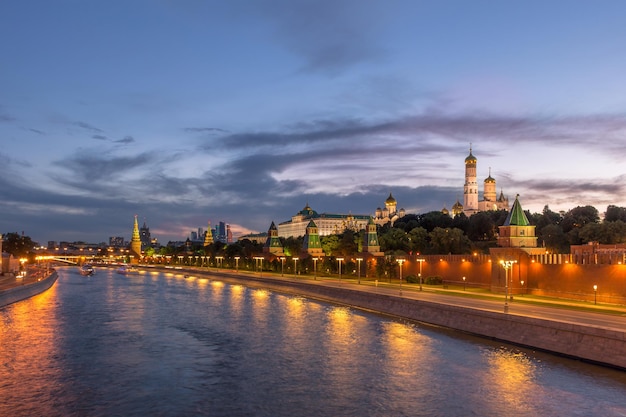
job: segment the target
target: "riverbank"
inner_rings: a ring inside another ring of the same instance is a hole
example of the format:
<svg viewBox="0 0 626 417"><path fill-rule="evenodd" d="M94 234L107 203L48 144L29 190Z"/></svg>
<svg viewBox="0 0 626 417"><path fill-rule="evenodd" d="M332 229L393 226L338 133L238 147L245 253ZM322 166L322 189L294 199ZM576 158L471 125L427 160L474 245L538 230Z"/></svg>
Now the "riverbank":
<svg viewBox="0 0 626 417"><path fill-rule="evenodd" d="M612 328L595 325L577 323L573 320L556 320L462 306L407 297L408 291L393 294L373 291L366 291L369 287L339 283L335 285L326 281L321 286L321 282L298 278L288 279L269 276L263 277L231 273L224 273L193 270L188 273L217 277L225 282L259 288L265 288L279 292L303 296L329 302L346 305L465 332L475 335L583 360L594 363L626 370L626 333L621 328Z"/></svg>
<svg viewBox="0 0 626 417"><path fill-rule="evenodd" d="M56 271L51 270L46 273L42 271L38 273L27 274L26 277L4 276L0 278L0 308L31 297L47 290L56 282L58 276Z"/></svg>

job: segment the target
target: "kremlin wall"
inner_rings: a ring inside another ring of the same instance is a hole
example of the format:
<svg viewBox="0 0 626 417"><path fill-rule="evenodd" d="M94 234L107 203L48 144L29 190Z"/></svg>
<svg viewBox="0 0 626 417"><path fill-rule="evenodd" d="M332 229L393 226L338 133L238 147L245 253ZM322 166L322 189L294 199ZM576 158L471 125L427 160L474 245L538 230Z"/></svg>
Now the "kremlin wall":
<svg viewBox="0 0 626 417"><path fill-rule="evenodd" d="M443 255L410 255L402 258L402 277L419 276L424 282L433 276L445 284L473 288L484 288L496 293L508 294L513 297L529 294L594 302L626 304L626 245L591 245L573 246L570 254L551 254L538 247L535 226L530 225L517 196L503 225L499 227L497 247L491 248L489 254ZM376 227L394 221L406 215L403 209L397 210L397 202L390 193L383 209L378 208L374 216L346 214L319 214L308 205L289 220L276 226L273 221L267 233L262 258L267 261L302 259L310 257L316 260L324 256L319 236L341 233L348 228L355 231L365 230L362 252L355 255L351 262L363 261L361 275L366 279L374 277L377 263L386 258L380 250ZM480 211L508 209L509 200L502 193L496 198L495 187L496 183L490 172L484 183L483 200L479 200L476 173L477 160L474 156L470 147L469 155L465 160L464 206L458 201L453 205L452 216L463 213L469 216ZM294 257L285 256L280 238L293 237L305 236L302 251ZM138 260L141 256L141 244L136 216L130 250ZM211 245L210 233L206 234L205 246Z"/></svg>

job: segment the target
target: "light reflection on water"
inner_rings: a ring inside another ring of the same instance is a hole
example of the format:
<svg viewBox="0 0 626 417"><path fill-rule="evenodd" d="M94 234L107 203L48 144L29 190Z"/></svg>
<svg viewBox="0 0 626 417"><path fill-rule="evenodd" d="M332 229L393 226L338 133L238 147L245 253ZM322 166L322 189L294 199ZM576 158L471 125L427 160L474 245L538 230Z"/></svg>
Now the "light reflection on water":
<svg viewBox="0 0 626 417"><path fill-rule="evenodd" d="M626 415L626 376L617 371L510 347L413 323L406 323L348 308L192 276L148 273L136 276L124 276L101 270L94 277L84 278L71 269L62 270L57 284L43 294L0 310L0 415L21 416L195 416L499 416Z"/></svg>

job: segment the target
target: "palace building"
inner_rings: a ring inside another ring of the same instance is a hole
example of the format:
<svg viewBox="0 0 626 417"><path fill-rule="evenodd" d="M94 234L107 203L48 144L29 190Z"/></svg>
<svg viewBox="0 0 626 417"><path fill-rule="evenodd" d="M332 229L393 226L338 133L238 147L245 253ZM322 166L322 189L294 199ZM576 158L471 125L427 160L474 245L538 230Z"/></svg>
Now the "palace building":
<svg viewBox="0 0 626 417"><path fill-rule="evenodd" d="M277 236L282 238L304 236L310 221L313 221L317 227L319 236L324 236L334 234L339 234L347 229L351 230L358 231L366 227L371 216L367 215L338 214L318 213L307 204L304 208L291 218L291 220L280 223L277 228Z"/></svg>

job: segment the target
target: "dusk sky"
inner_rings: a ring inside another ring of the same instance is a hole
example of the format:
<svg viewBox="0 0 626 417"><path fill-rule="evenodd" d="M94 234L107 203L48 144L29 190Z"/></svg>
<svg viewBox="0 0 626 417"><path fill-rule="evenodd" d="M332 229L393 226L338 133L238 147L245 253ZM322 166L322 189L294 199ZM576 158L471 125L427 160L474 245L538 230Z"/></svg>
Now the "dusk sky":
<svg viewBox="0 0 626 417"><path fill-rule="evenodd" d="M608 205L626 206L626 1L433 1L163 0L4 0L0 4L0 233L23 232L43 244L50 240L105 242L111 236L131 237L134 214L163 245L169 240L185 240L192 230L225 221L236 234L267 231L272 221L282 223L308 204L318 212L373 214L391 192L408 214L450 208L463 194L464 162L470 147L478 160L479 191L489 172L512 203L517 193L524 209L540 213L546 204L555 212L591 204L602 214Z"/></svg>

